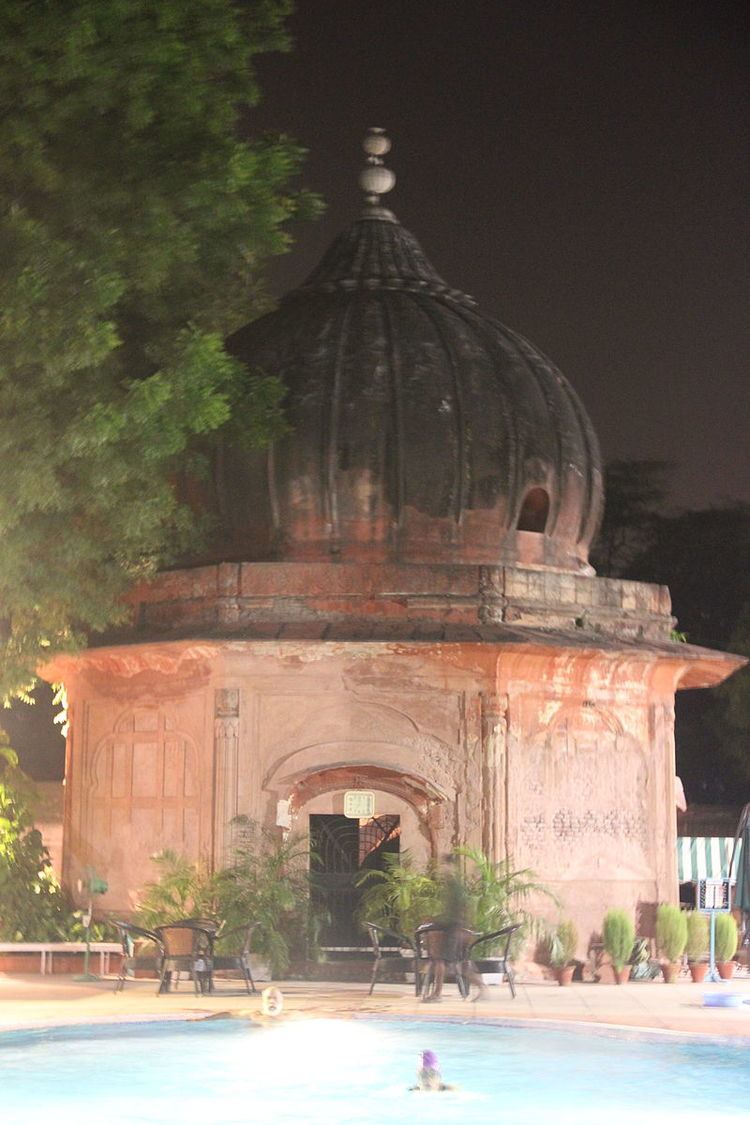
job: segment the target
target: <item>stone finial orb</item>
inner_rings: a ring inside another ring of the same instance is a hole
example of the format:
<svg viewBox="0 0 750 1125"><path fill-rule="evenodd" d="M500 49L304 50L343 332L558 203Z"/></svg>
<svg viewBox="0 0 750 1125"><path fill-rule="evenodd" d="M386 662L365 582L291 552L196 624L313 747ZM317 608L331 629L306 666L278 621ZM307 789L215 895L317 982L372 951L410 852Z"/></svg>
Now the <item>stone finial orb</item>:
<svg viewBox="0 0 750 1125"><path fill-rule="evenodd" d="M363 147L368 156L382 157L390 151L391 147L391 141L385 134L385 130L378 128L371 128L368 133L363 142Z"/></svg>
<svg viewBox="0 0 750 1125"><path fill-rule="evenodd" d="M395 183L395 174L389 169L381 165L373 165L366 168L360 173L359 180L360 187L369 195L380 196L390 191Z"/></svg>
<svg viewBox="0 0 750 1125"><path fill-rule="evenodd" d="M382 158L391 149L391 142L383 129L372 127L363 141L363 148L367 155L367 167L360 174L359 183L366 195L366 201L371 206L377 206L381 196L392 190L395 183L395 174L389 169L384 166Z"/></svg>

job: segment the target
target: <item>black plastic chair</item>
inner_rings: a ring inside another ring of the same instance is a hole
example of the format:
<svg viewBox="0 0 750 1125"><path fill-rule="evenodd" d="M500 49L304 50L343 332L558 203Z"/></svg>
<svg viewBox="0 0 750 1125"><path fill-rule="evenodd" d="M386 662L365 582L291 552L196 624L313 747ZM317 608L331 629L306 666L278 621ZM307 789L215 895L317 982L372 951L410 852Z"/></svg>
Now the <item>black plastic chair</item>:
<svg viewBox="0 0 750 1125"><path fill-rule="evenodd" d="M373 923L365 923L370 936L374 957L374 963L368 995L372 995L380 968L384 960L392 962L399 959L403 965L404 958L400 950L407 949L411 952L415 982L415 994L419 997L421 984L419 960L415 943L404 935ZM392 954L383 948L382 941L392 939L387 943L397 946L399 952Z"/></svg>
<svg viewBox="0 0 750 1125"><path fill-rule="evenodd" d="M161 962L163 954L163 946L157 934L152 931L124 921L114 921L122 946L122 956L119 976L115 983L114 990L116 994L123 989L126 977L130 971L134 973L139 964L143 967L153 968L158 977L161 973ZM137 941L148 941L154 943L156 948L154 957L144 957L139 955L136 946Z"/></svg>
<svg viewBox="0 0 750 1125"><path fill-rule="evenodd" d="M516 999L516 994L513 970L509 960L511 942L514 934L521 928L521 923L513 923L496 931L480 934L469 944L465 952L464 962L470 962L474 960L474 952L478 946L490 941L504 939L503 952L499 956L491 955L490 959L496 963L496 971L504 975L509 986L512 998ZM468 985L466 981L465 984L468 993Z"/></svg>
<svg viewBox="0 0 750 1125"><path fill-rule="evenodd" d="M174 974L175 992L178 988L180 974L185 971L192 977L196 994L210 992L212 988L213 942L220 925L213 919L191 918L153 928L163 948L158 994L170 991Z"/></svg>
<svg viewBox="0 0 750 1125"><path fill-rule="evenodd" d="M245 984L247 993L258 993L253 979L250 964L250 948L253 932L257 923L252 923L229 931L218 931L214 942L219 942L240 934L244 934L242 947L239 953L234 954L212 953L211 991L214 991L214 972L219 971L238 971L242 974Z"/></svg>

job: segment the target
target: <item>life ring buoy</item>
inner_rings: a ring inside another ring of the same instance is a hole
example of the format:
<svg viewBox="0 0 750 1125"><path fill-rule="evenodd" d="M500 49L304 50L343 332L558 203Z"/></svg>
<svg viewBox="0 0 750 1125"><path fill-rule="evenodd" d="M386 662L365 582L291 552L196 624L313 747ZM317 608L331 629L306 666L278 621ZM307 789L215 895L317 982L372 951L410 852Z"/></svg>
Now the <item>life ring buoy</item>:
<svg viewBox="0 0 750 1125"><path fill-rule="evenodd" d="M283 994L277 987L268 987L263 990L261 994L261 1006L262 1014L268 1016L277 1016L281 1014L283 1010Z"/></svg>

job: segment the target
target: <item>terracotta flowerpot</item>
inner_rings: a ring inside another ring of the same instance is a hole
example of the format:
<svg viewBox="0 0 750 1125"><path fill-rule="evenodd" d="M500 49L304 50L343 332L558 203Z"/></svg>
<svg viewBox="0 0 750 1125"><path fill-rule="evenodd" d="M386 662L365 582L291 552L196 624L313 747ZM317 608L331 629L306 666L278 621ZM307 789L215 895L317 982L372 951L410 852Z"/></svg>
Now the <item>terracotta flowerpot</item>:
<svg viewBox="0 0 750 1125"><path fill-rule="evenodd" d="M702 983L706 977L709 967L708 962L689 962L689 967L693 983Z"/></svg>
<svg viewBox="0 0 750 1125"><path fill-rule="evenodd" d="M677 980L681 966L680 962L663 962L661 966L665 983L675 983Z"/></svg>
<svg viewBox="0 0 750 1125"><path fill-rule="evenodd" d="M571 984L575 969L575 965L567 965L556 969L556 973L558 984L561 986L567 986Z"/></svg>
<svg viewBox="0 0 750 1125"><path fill-rule="evenodd" d="M717 962L717 969L722 980L729 980L733 977L735 966L735 962L731 960L729 961L721 962Z"/></svg>
<svg viewBox="0 0 750 1125"><path fill-rule="evenodd" d="M626 965L619 969L615 969L615 977L617 985L622 985L628 981L630 977L631 967L630 965Z"/></svg>

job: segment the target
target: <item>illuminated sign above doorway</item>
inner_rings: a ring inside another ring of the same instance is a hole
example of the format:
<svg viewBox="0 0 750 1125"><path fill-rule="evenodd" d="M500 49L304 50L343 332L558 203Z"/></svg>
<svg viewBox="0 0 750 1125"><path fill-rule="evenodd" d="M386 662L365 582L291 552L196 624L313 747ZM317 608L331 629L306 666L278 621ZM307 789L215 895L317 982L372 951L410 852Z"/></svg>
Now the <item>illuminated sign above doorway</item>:
<svg viewBox="0 0 750 1125"><path fill-rule="evenodd" d="M356 819L362 819L374 816L375 798L374 792L362 790L351 790L344 793L344 814L347 818Z"/></svg>

